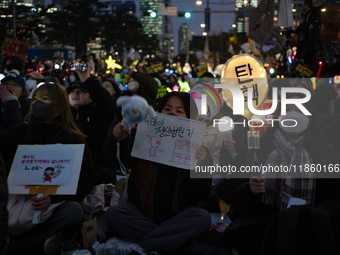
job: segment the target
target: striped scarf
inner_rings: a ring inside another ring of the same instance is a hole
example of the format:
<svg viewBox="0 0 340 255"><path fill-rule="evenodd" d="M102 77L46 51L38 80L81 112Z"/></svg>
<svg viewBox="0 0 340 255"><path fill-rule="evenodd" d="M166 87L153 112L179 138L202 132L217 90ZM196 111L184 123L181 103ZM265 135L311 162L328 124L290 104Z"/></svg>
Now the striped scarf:
<svg viewBox="0 0 340 255"><path fill-rule="evenodd" d="M309 205L314 204L315 194L315 173L300 173L300 165L304 166L304 164L311 164L312 160L308 152L303 148L304 140L304 135L293 141L287 141L284 137L280 129L276 129L274 136L274 144L276 148L269 156L265 164L272 166L284 166L291 167L291 172L266 173L262 176L265 180L265 185L266 191L263 197L263 201L265 204L273 206L279 209L283 209L287 207L290 197L300 198L306 200ZM296 166L296 172L294 172L294 166Z"/></svg>

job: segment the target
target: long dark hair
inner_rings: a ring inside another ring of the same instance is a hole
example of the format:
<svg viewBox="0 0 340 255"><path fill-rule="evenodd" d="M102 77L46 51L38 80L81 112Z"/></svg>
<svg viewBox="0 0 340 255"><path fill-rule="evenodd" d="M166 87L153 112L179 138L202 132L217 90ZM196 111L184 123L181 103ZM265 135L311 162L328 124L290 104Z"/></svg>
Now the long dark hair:
<svg viewBox="0 0 340 255"><path fill-rule="evenodd" d="M162 112L162 111L166 104L169 99L174 96L178 97L182 101L184 106L184 110L187 116L187 118L193 119L197 119L198 117L198 112L197 107L194 101L191 96L187 93L183 92L172 92L165 95L165 96L161 98L158 104L158 112Z"/></svg>
<svg viewBox="0 0 340 255"><path fill-rule="evenodd" d="M54 105L54 113L58 112L59 114L56 120L66 134L77 134L85 138L86 137L79 129L76 125L73 117L71 111L71 107L69 103L68 97L68 93L66 92L65 88L60 85L54 83L50 83L46 82L38 87L34 92L32 98L34 98L37 93L45 93L49 96L52 101Z"/></svg>
<svg viewBox="0 0 340 255"><path fill-rule="evenodd" d="M116 99L121 96L121 89L120 91L119 87L116 82L115 82L111 80L104 80L101 85L105 82L109 82L112 86L116 93L114 96L115 96L115 100Z"/></svg>

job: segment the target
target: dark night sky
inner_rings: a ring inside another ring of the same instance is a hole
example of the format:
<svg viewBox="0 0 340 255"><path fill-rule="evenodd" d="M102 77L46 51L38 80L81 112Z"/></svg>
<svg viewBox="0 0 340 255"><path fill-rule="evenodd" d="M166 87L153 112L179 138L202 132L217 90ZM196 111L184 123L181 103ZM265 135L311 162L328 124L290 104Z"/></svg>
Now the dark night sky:
<svg viewBox="0 0 340 255"><path fill-rule="evenodd" d="M187 23L191 31L196 35L200 35L204 32L204 28L200 28L200 24L204 22L204 13L192 13L191 18L187 19L183 17L171 16L172 30L173 28L175 47L175 55L177 55L178 47L178 31L180 27L183 23ZM211 17L210 34L218 34L222 31L227 33L232 27L234 17L234 13L211 13ZM176 6L179 11L202 11L206 8L207 2L206 0L202 0L202 5L196 5L196 0L171 0L171 6ZM230 0L209 0L209 6L211 10L234 10L234 1ZM223 5L220 4L223 3Z"/></svg>

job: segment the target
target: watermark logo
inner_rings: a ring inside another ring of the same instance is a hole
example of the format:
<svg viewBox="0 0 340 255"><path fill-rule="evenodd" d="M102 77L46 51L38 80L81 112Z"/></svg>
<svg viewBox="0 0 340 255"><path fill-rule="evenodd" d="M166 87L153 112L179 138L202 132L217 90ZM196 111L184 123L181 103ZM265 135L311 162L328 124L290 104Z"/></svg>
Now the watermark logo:
<svg viewBox="0 0 340 255"><path fill-rule="evenodd" d="M303 88L294 87L290 87L286 88L281 88L281 115L286 115L286 104L292 104L296 105L304 115L308 116L312 115L306 108L303 104L307 102L311 99L311 94L309 90ZM231 91L233 98L233 115L244 115L244 111L245 109L244 105L245 99L243 92L237 87L233 85L221 84L215 84L214 86L215 88L228 89ZM248 86L248 98L247 102L248 108L251 113L255 115L269 115L275 112L278 104L278 95L277 88L273 88L272 107L266 110L258 110L254 108L252 94L253 96L253 88ZM201 111L202 115L207 115L207 95L202 93L201 98L202 102L201 107ZM287 93L300 93L305 95L305 98L297 98L291 99L287 98Z"/></svg>

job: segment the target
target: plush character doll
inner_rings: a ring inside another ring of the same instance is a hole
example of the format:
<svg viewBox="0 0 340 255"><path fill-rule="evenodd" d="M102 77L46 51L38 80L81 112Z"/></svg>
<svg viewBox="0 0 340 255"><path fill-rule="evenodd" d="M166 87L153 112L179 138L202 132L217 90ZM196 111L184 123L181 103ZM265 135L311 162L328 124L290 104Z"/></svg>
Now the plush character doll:
<svg viewBox="0 0 340 255"><path fill-rule="evenodd" d="M122 122L124 125L124 130L130 128L134 127L136 124L145 120L148 115L152 118L156 116L155 112L153 109L147 102L143 97L136 95L134 96L123 96L119 97L117 101L117 105L118 107L122 106L122 114L123 118Z"/></svg>

